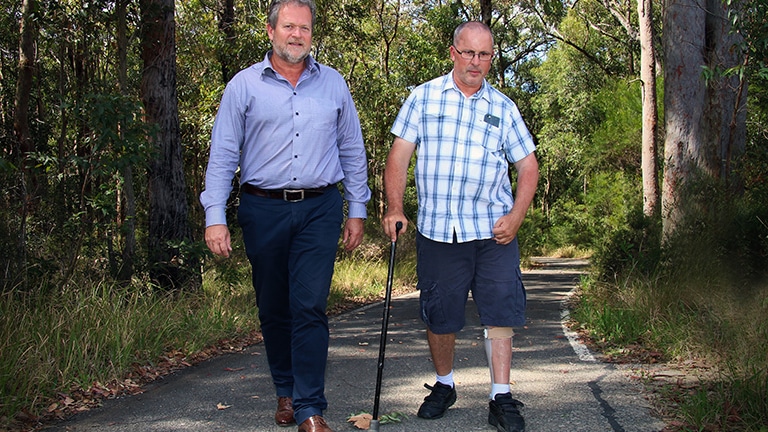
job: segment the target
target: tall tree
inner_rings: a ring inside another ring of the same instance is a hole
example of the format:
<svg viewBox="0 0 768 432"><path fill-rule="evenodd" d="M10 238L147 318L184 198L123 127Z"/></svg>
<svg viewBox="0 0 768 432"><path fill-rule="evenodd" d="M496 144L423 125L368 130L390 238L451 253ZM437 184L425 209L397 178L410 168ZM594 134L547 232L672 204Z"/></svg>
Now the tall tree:
<svg viewBox="0 0 768 432"><path fill-rule="evenodd" d="M35 43L36 35L35 16L36 0L23 0L20 26L18 77L16 91L14 115L14 129L20 152L20 158L35 150L33 141L30 136L29 119L29 104L32 87L35 61Z"/></svg>
<svg viewBox="0 0 768 432"><path fill-rule="evenodd" d="M150 276L154 282L165 288L180 288L193 281L194 260L183 255L191 240L191 231L188 220L188 205L184 175L179 128L178 103L176 85L175 0L141 0L142 49L143 69L141 87L141 95L145 110L145 119L148 124L156 126L156 133L149 139L154 143L155 152L148 169L149 215L149 240Z"/></svg>
<svg viewBox="0 0 768 432"><path fill-rule="evenodd" d="M658 213L660 197L658 178L657 153L657 127L658 121L656 83L656 57L654 43L653 16L653 0L638 0L639 39L641 48L640 59L640 79L641 77L643 122L642 131L642 153L641 158L643 185L643 213L648 217L653 217Z"/></svg>
<svg viewBox="0 0 768 432"><path fill-rule="evenodd" d="M28 203L34 194L36 181L33 174L27 170L27 158L36 149L30 133L29 116L29 106L34 74L36 29L35 19L36 0L23 0L20 27L18 77L14 102L14 121L13 125L16 140L12 154L16 153L16 161L20 162L21 188L21 209L20 224L18 232L18 263L20 269L25 269L26 262L27 211L30 207Z"/></svg>
<svg viewBox="0 0 768 432"><path fill-rule="evenodd" d="M122 201L125 207L120 218L123 225L124 243L122 253L122 262L117 276L119 280L126 282L130 280L133 275L134 263L136 248L136 205L133 174L133 168L129 163L121 168L123 178ZM127 69L127 55L128 45L126 11L129 0L117 0L115 7L117 20L116 31L118 58L118 82L121 96L125 97L129 96ZM124 139L123 125L120 126L121 139Z"/></svg>
<svg viewBox="0 0 768 432"><path fill-rule="evenodd" d="M727 5L719 0L668 0L663 13L665 68L665 168L662 195L664 236L668 238L686 215L687 209L701 209L705 202L692 202L685 190L692 180L704 176L727 183L733 174L733 162L744 152L746 87L737 77L724 72L743 63L743 56L738 45L740 35L730 32L730 24L727 18Z"/></svg>

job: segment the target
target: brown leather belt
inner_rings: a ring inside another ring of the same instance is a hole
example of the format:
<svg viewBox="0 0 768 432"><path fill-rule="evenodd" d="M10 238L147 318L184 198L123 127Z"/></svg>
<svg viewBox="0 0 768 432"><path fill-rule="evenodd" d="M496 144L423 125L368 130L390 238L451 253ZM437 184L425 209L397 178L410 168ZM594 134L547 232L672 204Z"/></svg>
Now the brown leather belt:
<svg viewBox="0 0 768 432"><path fill-rule="evenodd" d="M336 186L333 184L322 188L302 189L262 189L248 183L244 183L240 187L243 192L257 196L283 200L287 202L299 202L305 199L320 196L328 189Z"/></svg>

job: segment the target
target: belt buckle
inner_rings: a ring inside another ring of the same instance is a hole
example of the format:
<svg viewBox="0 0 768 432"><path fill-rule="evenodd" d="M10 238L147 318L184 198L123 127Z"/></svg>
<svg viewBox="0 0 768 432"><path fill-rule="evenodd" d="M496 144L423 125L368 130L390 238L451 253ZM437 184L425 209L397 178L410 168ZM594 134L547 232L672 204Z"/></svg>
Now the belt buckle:
<svg viewBox="0 0 768 432"><path fill-rule="evenodd" d="M304 194L305 191L302 189L296 190L284 189L283 192L283 197L284 201L289 202L298 202L303 201L305 197ZM289 198L289 194L298 194L300 198L293 199Z"/></svg>

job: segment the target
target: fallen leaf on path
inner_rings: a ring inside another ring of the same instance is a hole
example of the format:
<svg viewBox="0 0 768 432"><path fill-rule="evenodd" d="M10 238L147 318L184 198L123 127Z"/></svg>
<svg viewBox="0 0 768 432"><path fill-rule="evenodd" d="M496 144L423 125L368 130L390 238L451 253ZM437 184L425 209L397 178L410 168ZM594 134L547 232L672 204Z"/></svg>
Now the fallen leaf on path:
<svg viewBox="0 0 768 432"><path fill-rule="evenodd" d="M372 419L372 415L367 413L362 413L357 415L351 416L348 420L348 422L353 423L358 429L367 430L370 428L370 424Z"/></svg>
<svg viewBox="0 0 768 432"><path fill-rule="evenodd" d="M240 371L245 369L244 367L234 368L227 367L223 370L231 372Z"/></svg>
<svg viewBox="0 0 768 432"><path fill-rule="evenodd" d="M231 407L231 405L227 405L220 403L217 404L217 409L220 410L224 410Z"/></svg>

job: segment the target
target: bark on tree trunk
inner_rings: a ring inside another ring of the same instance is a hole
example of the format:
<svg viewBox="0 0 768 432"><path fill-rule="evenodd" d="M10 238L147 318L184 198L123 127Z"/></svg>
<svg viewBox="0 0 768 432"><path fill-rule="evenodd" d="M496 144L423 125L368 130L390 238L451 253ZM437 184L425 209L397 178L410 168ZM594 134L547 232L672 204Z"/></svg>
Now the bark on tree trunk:
<svg viewBox="0 0 768 432"><path fill-rule="evenodd" d="M19 147L20 153L19 157L23 159L25 155L35 150L33 140L31 139L28 120L30 96L32 88L35 58L35 30L33 14L36 7L35 0L24 0L22 4L22 15L20 23L19 56L18 69L19 73L16 90L14 114L14 130Z"/></svg>
<svg viewBox="0 0 768 432"><path fill-rule="evenodd" d="M664 34L663 38L666 62L665 75L665 123L666 129L664 182L662 196L662 213L664 237L669 238L685 215L686 209L701 209L707 202L693 202L685 194L685 183L702 174L725 182L733 175L733 161L743 153L746 127L745 112L746 87L735 78L721 75L724 71L741 63L744 54L733 44L739 40L737 35L730 35L725 6L717 0L668 0L663 15ZM709 73L706 81L702 70L705 65Z"/></svg>
<svg viewBox="0 0 768 432"><path fill-rule="evenodd" d="M121 263L117 279L125 283L129 282L133 275L136 244L135 228L136 210L133 176L133 171L131 165L126 165L122 170L123 181L122 198L124 205L118 203L124 210L120 216L124 241L122 252ZM127 61L126 8L129 0L118 0L116 5L117 23L118 58L118 76L120 92L124 96L128 96L127 79ZM121 126L121 140L122 138L122 124Z"/></svg>
<svg viewBox="0 0 768 432"><path fill-rule="evenodd" d="M739 191L741 182L733 173L733 161L738 159L745 151L746 127L746 97L747 89L746 82L739 79L738 75L724 76L719 72L740 65L744 60L744 53L736 47L743 41L739 34L732 33L726 4L719 0L706 0L708 14L706 26L707 66L716 73L709 82L708 91L709 100L705 112L703 127L706 131L706 135L715 143L707 154L706 167L707 173ZM733 2L731 7L738 7L738 2Z"/></svg>
<svg viewBox="0 0 768 432"><path fill-rule="evenodd" d="M658 119L656 85L656 71L655 67L656 57L653 42L653 23L652 19L653 13L653 0L638 0L639 30L639 36L641 48L641 67L640 74L642 85L642 154L641 158L643 189L643 211L646 217L653 217L658 214L659 206L659 191L657 157L657 123Z"/></svg>
<svg viewBox="0 0 768 432"><path fill-rule="evenodd" d="M149 217L149 237L150 277L163 288L182 288L191 284L196 286L198 282L194 276L196 260L182 255L184 243L189 246L191 235L188 220L188 206L181 151L176 86L176 63L174 0L141 0L142 24L142 57L144 65L141 88L141 92L147 124L158 126L156 134L150 137L156 152L148 167Z"/></svg>
<svg viewBox="0 0 768 432"><path fill-rule="evenodd" d="M667 238L672 234L683 216L681 194L685 180L691 176L696 167L703 142L701 126L706 98L705 84L700 67L705 64L703 40L705 29L706 14L702 0L668 0L663 15L665 63L665 94L664 98L666 139L665 140L665 166L662 199L663 232Z"/></svg>
<svg viewBox="0 0 768 432"><path fill-rule="evenodd" d="M36 8L36 0L24 0L22 4L22 13L20 27L18 77L14 102L14 112L13 125L16 141L11 150L19 164L20 184L20 219L17 249L19 258L18 263L17 274L26 274L26 218L36 190L37 181L33 172L29 170L26 161L27 156L35 150L35 145L30 133L29 122L29 106L35 63L35 46L36 32L33 15ZM26 290L26 276L21 276L23 287Z"/></svg>
<svg viewBox="0 0 768 432"><path fill-rule="evenodd" d="M492 7L492 0L480 0L481 16L481 21L490 27L491 26L492 12L493 8Z"/></svg>

